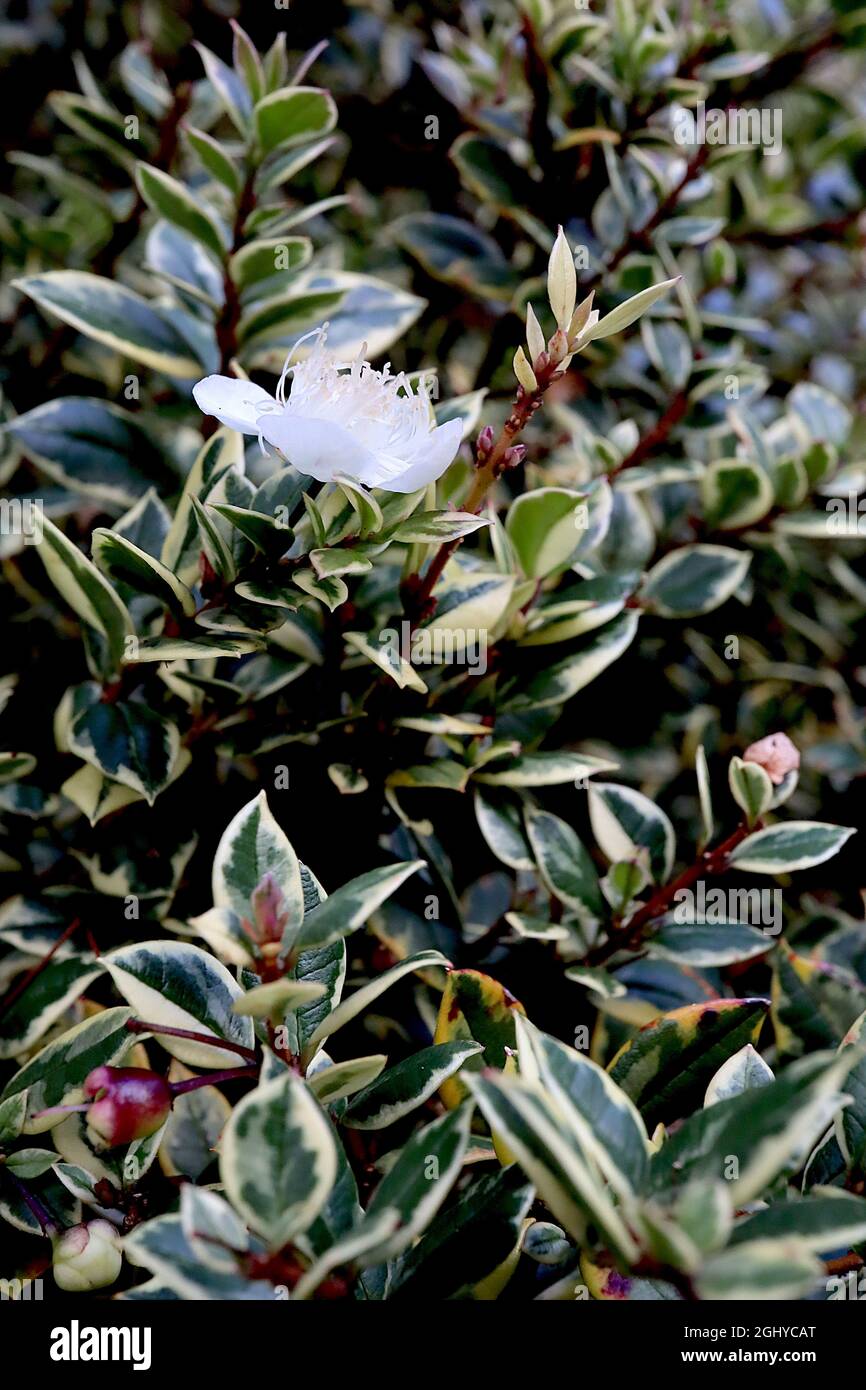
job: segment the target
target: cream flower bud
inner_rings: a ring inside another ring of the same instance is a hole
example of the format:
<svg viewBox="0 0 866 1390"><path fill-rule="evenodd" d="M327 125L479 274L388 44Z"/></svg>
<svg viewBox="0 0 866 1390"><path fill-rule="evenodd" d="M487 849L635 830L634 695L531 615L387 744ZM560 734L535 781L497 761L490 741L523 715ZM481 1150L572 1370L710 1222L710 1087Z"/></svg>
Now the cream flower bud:
<svg viewBox="0 0 866 1390"><path fill-rule="evenodd" d="M598 310L592 310L587 319L585 326L576 339L572 340L572 346L576 348L586 346L592 339L595 328L599 321L600 314Z"/></svg>
<svg viewBox="0 0 866 1390"><path fill-rule="evenodd" d="M526 315L526 333L530 362L534 364L539 355L545 350L545 339L539 323L531 304L527 304Z"/></svg>
<svg viewBox="0 0 866 1390"><path fill-rule="evenodd" d="M537 391L538 383L535 374L527 359L522 347L519 347L514 355L513 364L513 369L518 382L523 386L525 390L531 393Z"/></svg>
<svg viewBox="0 0 866 1390"><path fill-rule="evenodd" d="M751 744L743 753L743 761L756 763L765 769L773 784L777 786L781 784L789 773L798 769L800 765L800 753L789 737L784 733L773 733Z"/></svg>
<svg viewBox="0 0 866 1390"><path fill-rule="evenodd" d="M550 304L559 328L566 330L574 313L577 289L577 278L573 254L560 225L548 265L548 292Z"/></svg>
<svg viewBox="0 0 866 1390"><path fill-rule="evenodd" d="M598 321L598 311L592 308L595 290L593 290L576 308L568 327L568 336L571 343L576 342L590 325L591 318L593 324Z"/></svg>
<svg viewBox="0 0 866 1390"><path fill-rule="evenodd" d="M54 1241L53 1268L55 1282L60 1289L69 1292L85 1292L112 1284L120 1273L122 1257L118 1232L108 1221L99 1219L68 1228Z"/></svg>

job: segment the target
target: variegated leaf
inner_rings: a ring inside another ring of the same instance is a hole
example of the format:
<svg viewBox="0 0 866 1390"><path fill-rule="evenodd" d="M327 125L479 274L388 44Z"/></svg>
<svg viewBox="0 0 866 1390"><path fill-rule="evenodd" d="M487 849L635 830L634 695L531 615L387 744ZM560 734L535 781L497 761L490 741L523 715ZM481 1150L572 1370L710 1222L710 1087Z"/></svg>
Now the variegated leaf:
<svg viewBox="0 0 866 1390"><path fill-rule="evenodd" d="M279 1249L311 1224L323 1206L337 1175L335 1142L330 1125L305 1084L290 1073L257 1087L236 1106L222 1139L219 1170L227 1195L235 1208L272 1249Z"/></svg>

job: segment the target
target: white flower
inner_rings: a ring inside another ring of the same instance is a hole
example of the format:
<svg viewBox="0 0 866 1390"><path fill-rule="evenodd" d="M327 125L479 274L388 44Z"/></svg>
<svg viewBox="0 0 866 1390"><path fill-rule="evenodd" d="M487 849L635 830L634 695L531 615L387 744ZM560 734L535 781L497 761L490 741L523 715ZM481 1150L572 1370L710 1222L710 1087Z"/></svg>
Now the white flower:
<svg viewBox="0 0 866 1390"><path fill-rule="evenodd" d="M336 475L349 476L365 486L401 493L414 492L439 478L454 459L462 437L462 423L457 419L433 426L427 389L422 380L414 393L405 375L375 370L360 356L351 363L337 361L326 349L324 328L306 359L290 367L291 353L278 383L276 398L249 381L214 374L197 383L192 392L200 409L232 428L260 436L301 472L321 481L331 481ZM292 374L291 394L286 398L285 383L289 370Z"/></svg>

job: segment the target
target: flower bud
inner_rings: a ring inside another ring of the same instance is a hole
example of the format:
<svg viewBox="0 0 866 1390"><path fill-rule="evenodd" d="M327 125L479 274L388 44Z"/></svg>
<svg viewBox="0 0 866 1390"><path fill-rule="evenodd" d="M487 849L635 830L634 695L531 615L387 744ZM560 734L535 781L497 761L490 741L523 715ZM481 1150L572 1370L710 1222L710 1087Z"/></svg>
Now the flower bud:
<svg viewBox="0 0 866 1390"><path fill-rule="evenodd" d="M595 321L598 321L598 311L593 310L594 289L576 308L569 324L567 332L570 341L576 342L588 327L591 315L595 313Z"/></svg>
<svg viewBox="0 0 866 1390"><path fill-rule="evenodd" d="M569 335L569 347L574 351L582 350L592 341L595 329L599 321L599 310L592 310L588 315L585 325L578 333Z"/></svg>
<svg viewBox="0 0 866 1390"><path fill-rule="evenodd" d="M536 376L524 352L523 348L519 347L514 355L513 368L516 378L528 393L533 393L537 390L538 384Z"/></svg>
<svg viewBox="0 0 866 1390"><path fill-rule="evenodd" d="M548 345L548 350L551 362L556 366L560 365L569 352L569 341L565 332L561 329L557 329L551 338Z"/></svg>
<svg viewBox="0 0 866 1390"><path fill-rule="evenodd" d="M522 444L518 444L510 447L503 453L503 463L506 468L515 467L522 462L526 455L527 451L526 446Z"/></svg>
<svg viewBox="0 0 866 1390"><path fill-rule="evenodd" d="M545 351L545 343L544 336L537 318L531 304L527 303L526 322L527 344L529 351L530 362L534 363L540 354Z"/></svg>
<svg viewBox="0 0 866 1390"><path fill-rule="evenodd" d="M575 309L577 281L573 254L560 225L549 262L548 271L548 292L550 305L559 328L567 329Z"/></svg>
<svg viewBox="0 0 866 1390"><path fill-rule="evenodd" d="M120 1273L122 1257L118 1232L107 1220L97 1219L87 1223L82 1223L66 1229L54 1242L53 1267L55 1282L60 1289L70 1292L85 1292L112 1284Z"/></svg>
<svg viewBox="0 0 866 1390"><path fill-rule="evenodd" d="M476 443L476 454L479 461L484 462L489 455L494 445L495 439L495 434L493 428L488 424L480 430Z"/></svg>
<svg viewBox="0 0 866 1390"><path fill-rule="evenodd" d="M156 1073L145 1069L102 1066L93 1070L86 1079L84 1089L86 1095L94 1098L87 1115L88 1126L111 1147L146 1137L156 1132L166 1120L172 1104L172 1093L168 1082Z"/></svg>
<svg viewBox="0 0 866 1390"><path fill-rule="evenodd" d="M751 744L743 753L743 761L755 763L764 768L773 784L777 786L781 784L789 773L798 769L800 765L800 753L789 737L784 733L773 733Z"/></svg>

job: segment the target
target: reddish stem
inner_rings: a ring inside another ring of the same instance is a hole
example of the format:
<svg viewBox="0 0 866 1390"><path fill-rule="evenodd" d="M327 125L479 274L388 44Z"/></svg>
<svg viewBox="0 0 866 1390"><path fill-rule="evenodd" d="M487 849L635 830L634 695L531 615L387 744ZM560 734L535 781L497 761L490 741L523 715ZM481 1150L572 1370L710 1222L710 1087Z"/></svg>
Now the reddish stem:
<svg viewBox="0 0 866 1390"><path fill-rule="evenodd" d="M620 950L634 948L642 939L644 928L652 921L668 911L678 892L688 888L704 875L713 875L725 871L731 852L755 829L760 828L760 821L753 828L743 823L714 850L704 852L694 863L676 878L656 891L619 932L609 937L607 941L587 954L585 964L592 966L599 965Z"/></svg>
<svg viewBox="0 0 866 1390"><path fill-rule="evenodd" d="M198 1076L178 1082L170 1082L169 1086L173 1096L183 1094L210 1085L229 1080L244 1078L252 1078L258 1075L258 1066L249 1066L213 1072L203 1076Z"/></svg>
<svg viewBox="0 0 866 1390"><path fill-rule="evenodd" d="M7 1166L5 1171L24 1202L41 1227L43 1233L46 1237L50 1237L61 1230L60 1226L54 1219L43 1204Z"/></svg>
<svg viewBox="0 0 866 1390"><path fill-rule="evenodd" d="M532 393L519 386L512 410L489 454L477 461L474 482L463 508L466 512L477 514L490 487L508 466L507 452L515 443L541 404L546 390L561 374L558 363L549 362L541 368L535 363L537 386ZM406 607L412 610L413 626L427 615L433 590L450 558L462 542L462 536L441 545L422 580L415 577L415 582L406 586Z"/></svg>
<svg viewBox="0 0 866 1390"><path fill-rule="evenodd" d="M42 973L58 950L74 933L80 925L80 919L76 918L61 934L50 949L40 961L26 973L22 979L11 989L7 993L0 1004L0 1017L4 1016L38 976Z"/></svg>
<svg viewBox="0 0 866 1390"><path fill-rule="evenodd" d="M616 467L611 470L608 476L612 477L624 470L638 465L660 445L665 442L673 429L685 415L688 404L688 392L683 390L675 395L655 426L642 437L634 449Z"/></svg>
<svg viewBox="0 0 866 1390"><path fill-rule="evenodd" d="M618 267L628 254L647 245L651 232L655 230L667 216L675 211L684 190L703 168L711 151L709 146L705 144L699 147L688 163L679 181L659 203L654 211L640 227L632 230L609 259L596 274L582 283L582 289L598 287L605 277Z"/></svg>
<svg viewBox="0 0 866 1390"><path fill-rule="evenodd" d="M170 1036L186 1039L233 1052L251 1062L256 1062L256 1054L254 1050L234 1042L215 1036L131 1018L126 1024L127 1030L138 1034L149 1033Z"/></svg>

